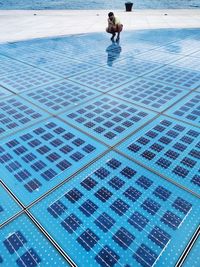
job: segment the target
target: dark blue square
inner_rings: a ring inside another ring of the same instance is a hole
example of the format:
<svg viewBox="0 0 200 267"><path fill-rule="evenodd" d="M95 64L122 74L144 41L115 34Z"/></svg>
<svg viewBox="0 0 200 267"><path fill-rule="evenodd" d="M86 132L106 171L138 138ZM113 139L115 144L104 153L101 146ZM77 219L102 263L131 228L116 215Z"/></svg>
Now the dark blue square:
<svg viewBox="0 0 200 267"><path fill-rule="evenodd" d="M161 186L159 186L154 190L153 194L161 199L165 201L168 199L171 194L171 192L165 188Z"/></svg>
<svg viewBox="0 0 200 267"><path fill-rule="evenodd" d="M121 162L113 158L106 163L109 167L113 169L117 169L121 164Z"/></svg>
<svg viewBox="0 0 200 267"><path fill-rule="evenodd" d="M200 186L200 175L194 175L192 178L191 182L198 186Z"/></svg>
<svg viewBox="0 0 200 267"><path fill-rule="evenodd" d="M74 188L72 189L68 192L65 194L65 196L70 202L74 203L80 199L83 195L78 189Z"/></svg>
<svg viewBox="0 0 200 267"><path fill-rule="evenodd" d="M88 199L88 200L85 201L79 208L79 210L83 212L87 217L89 217L96 211L98 207L95 203Z"/></svg>
<svg viewBox="0 0 200 267"><path fill-rule="evenodd" d="M125 182L116 176L114 177L108 182L110 186L117 190L119 190L125 183Z"/></svg>
<svg viewBox="0 0 200 267"><path fill-rule="evenodd" d="M148 219L138 212L134 212L130 218L128 220L129 223L134 226L134 227L140 231L142 231L145 227L149 221Z"/></svg>
<svg viewBox="0 0 200 267"><path fill-rule="evenodd" d="M8 250L10 254L14 254L16 250L17 251L20 247L23 247L26 242L27 244L27 241L20 231L18 231L16 232L11 235L5 240L3 242L6 247Z"/></svg>
<svg viewBox="0 0 200 267"><path fill-rule="evenodd" d="M95 171L94 174L100 178L101 179L105 179L110 173L108 170L103 167L101 167Z"/></svg>
<svg viewBox="0 0 200 267"><path fill-rule="evenodd" d="M47 158L50 162L54 162L60 158L60 155L55 152L52 153L47 156Z"/></svg>
<svg viewBox="0 0 200 267"><path fill-rule="evenodd" d="M106 202L112 195L112 194L109 190L104 187L103 187L99 189L94 195L103 202Z"/></svg>
<svg viewBox="0 0 200 267"><path fill-rule="evenodd" d="M121 216L128 210L130 206L122 200L118 198L118 199L114 201L112 205L109 207L114 211L120 216Z"/></svg>
<svg viewBox="0 0 200 267"><path fill-rule="evenodd" d="M82 222L76 215L72 214L70 214L65 220L61 222L61 225L71 234L79 228L82 223Z"/></svg>
<svg viewBox="0 0 200 267"><path fill-rule="evenodd" d="M87 227L86 231L83 232L77 239L77 240L82 246L86 251L90 251L92 247L93 248L96 244L96 243L100 240L98 236L88 228Z"/></svg>
<svg viewBox="0 0 200 267"><path fill-rule="evenodd" d="M177 197L172 206L179 210L185 214L187 214L190 210L192 208L192 204L183 199L179 197Z"/></svg>
<svg viewBox="0 0 200 267"><path fill-rule="evenodd" d="M190 170L186 170L188 169L182 167L178 165L173 169L173 173L174 173L179 176L183 178L184 178L188 175L189 171Z"/></svg>
<svg viewBox="0 0 200 267"><path fill-rule="evenodd" d="M63 160L56 165L61 171L63 171L69 168L72 164L66 160Z"/></svg>
<svg viewBox="0 0 200 267"><path fill-rule="evenodd" d="M32 192L36 190L42 185L37 179L34 179L30 181L26 184L23 186L30 192Z"/></svg>
<svg viewBox="0 0 200 267"><path fill-rule="evenodd" d="M62 147L61 146L60 151L63 152L65 154L66 154L72 151L74 149L68 145L66 145Z"/></svg>
<svg viewBox="0 0 200 267"><path fill-rule="evenodd" d="M142 203L141 207L145 210L152 215L156 214L156 213L159 209L161 206L160 204L149 198L148 198Z"/></svg>
<svg viewBox="0 0 200 267"><path fill-rule="evenodd" d="M131 179L136 173L136 171L129 167L125 167L120 173L129 179Z"/></svg>
<svg viewBox="0 0 200 267"><path fill-rule="evenodd" d="M93 146L89 144L87 145L84 147L83 146L83 151L87 152L85 153L90 153L94 151L96 148Z"/></svg>
<svg viewBox="0 0 200 267"><path fill-rule="evenodd" d="M131 186L122 194L124 195L128 198L134 202L143 194L138 190Z"/></svg>
<svg viewBox="0 0 200 267"><path fill-rule="evenodd" d="M0 208L0 212L4 211L3 207L1 205Z"/></svg>
<svg viewBox="0 0 200 267"><path fill-rule="evenodd" d="M88 176L88 177L81 182L81 185L86 189L90 191L91 189L95 187L98 183L92 178Z"/></svg>
<svg viewBox="0 0 200 267"><path fill-rule="evenodd" d="M101 215L94 221L97 226L104 232L106 232L115 224L115 220L106 213L104 212L103 211L102 215Z"/></svg>
<svg viewBox="0 0 200 267"><path fill-rule="evenodd" d="M174 230L176 230L178 228L182 221L180 217L179 217L175 214L170 211L167 211L163 216L161 219L161 221L165 223L167 225Z"/></svg>
<svg viewBox="0 0 200 267"><path fill-rule="evenodd" d="M98 263L99 263L101 267L112 267L116 264L120 257L108 246L106 246L96 255L95 259L97 262Z"/></svg>
<svg viewBox="0 0 200 267"><path fill-rule="evenodd" d="M129 150L135 152L135 153L139 151L141 148L139 145L132 143L134 144L129 145L128 148Z"/></svg>
<svg viewBox="0 0 200 267"><path fill-rule="evenodd" d="M61 214L65 212L66 209L67 211L67 208L62 202L58 200L59 201L57 201L50 205L47 209L50 214L55 218L58 218Z"/></svg>
<svg viewBox="0 0 200 267"><path fill-rule="evenodd" d="M20 182L25 180L31 176L31 175L26 169L22 169L24 170L20 171L14 175L19 182L20 180Z"/></svg>
<svg viewBox="0 0 200 267"><path fill-rule="evenodd" d="M37 254L33 248L30 249L19 258L16 261L19 267L29 266L33 267L38 266L38 264L42 261L40 257Z"/></svg>
<svg viewBox="0 0 200 267"><path fill-rule="evenodd" d="M83 154L79 152L77 152L73 153L70 157L72 159L77 162L77 161L81 160L84 156Z"/></svg>
<svg viewBox="0 0 200 267"><path fill-rule="evenodd" d="M115 242L124 249L126 250L131 244L135 238L130 232L125 229L126 228L121 227L116 233L113 237L112 237Z"/></svg>
<svg viewBox="0 0 200 267"><path fill-rule="evenodd" d="M136 182L136 183L142 187L142 188L147 189L153 184L153 181L152 181L148 178L144 176L140 176Z"/></svg>
<svg viewBox="0 0 200 267"><path fill-rule="evenodd" d="M158 256L156 253L144 244L141 244L141 245L134 254L133 256L137 261L139 263L144 267L149 267L153 266Z"/></svg>
<svg viewBox="0 0 200 267"><path fill-rule="evenodd" d="M148 236L148 238L152 240L152 241L163 249L167 244L169 241L171 237L169 234L157 226L155 226Z"/></svg>
<svg viewBox="0 0 200 267"><path fill-rule="evenodd" d="M148 160L152 160L156 155L156 154L148 150L146 150L140 155L143 157L147 159Z"/></svg>

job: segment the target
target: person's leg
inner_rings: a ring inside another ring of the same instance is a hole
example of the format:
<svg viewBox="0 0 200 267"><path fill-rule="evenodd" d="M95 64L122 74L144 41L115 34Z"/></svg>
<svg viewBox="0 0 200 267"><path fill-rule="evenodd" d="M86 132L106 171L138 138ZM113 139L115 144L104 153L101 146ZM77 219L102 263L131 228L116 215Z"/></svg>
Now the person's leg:
<svg viewBox="0 0 200 267"><path fill-rule="evenodd" d="M108 33L112 34L111 41L113 41L116 34L115 35L116 29L115 31L114 27L107 27L106 30Z"/></svg>
<svg viewBox="0 0 200 267"><path fill-rule="evenodd" d="M119 41L120 37L120 32L122 31L123 27L123 25L122 24L118 24L117 27L117 36L116 41Z"/></svg>

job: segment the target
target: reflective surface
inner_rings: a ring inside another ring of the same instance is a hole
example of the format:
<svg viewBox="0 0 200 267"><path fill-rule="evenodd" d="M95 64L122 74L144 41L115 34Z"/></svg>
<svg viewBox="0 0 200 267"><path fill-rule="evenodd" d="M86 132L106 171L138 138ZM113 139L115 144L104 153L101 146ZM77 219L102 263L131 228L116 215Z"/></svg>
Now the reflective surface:
<svg viewBox="0 0 200 267"><path fill-rule="evenodd" d="M123 32L119 43L109 41L110 36L103 33L39 39L0 45L0 166L1 170L0 191L0 263L4 266L68 266L70 259L79 266L126 266L175 266L199 225L200 219L200 119L200 71L198 65L200 50L200 31L196 29L186 30L162 30ZM200 265L198 255L199 239L185 260L185 267L194 263L195 267Z"/></svg>

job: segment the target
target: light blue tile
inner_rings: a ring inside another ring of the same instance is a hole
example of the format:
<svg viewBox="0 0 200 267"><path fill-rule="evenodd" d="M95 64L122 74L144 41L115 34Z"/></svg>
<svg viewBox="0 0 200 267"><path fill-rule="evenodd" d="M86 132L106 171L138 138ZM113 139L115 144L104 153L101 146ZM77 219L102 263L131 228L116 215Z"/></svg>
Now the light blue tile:
<svg viewBox="0 0 200 267"><path fill-rule="evenodd" d="M145 262L146 266L153 266L157 260L156 266L165 266L170 262L174 266L194 232L199 222L199 200L184 191L138 165L116 153L112 152L97 161L86 170L78 175L31 208L30 211L35 217L78 266L85 266L86 261L88 266L97 266L100 261L103 261L101 256L107 254L104 260L109 264L109 259L116 263L115 266L134 266L139 267L141 262ZM165 214L170 214L168 219ZM108 246L110 253L108 253Z"/></svg>
<svg viewBox="0 0 200 267"><path fill-rule="evenodd" d="M59 115L62 119L92 135L93 136L111 146L117 143L131 133L136 130L149 120L156 116L156 113L135 106L122 100L120 100L111 96L101 96L88 102L87 103L69 111Z"/></svg>
<svg viewBox="0 0 200 267"><path fill-rule="evenodd" d="M40 231L30 220L27 216L23 215L17 218L1 229L0 242L0 262L3 266L7 267L14 266L12 267L27 266L39 266L37 265L46 266L69 266L69 265L53 246L50 243Z"/></svg>
<svg viewBox="0 0 200 267"><path fill-rule="evenodd" d="M199 128L193 127L189 125L163 116L161 116L133 135L119 146L119 150L153 170L181 185L191 190L200 196L200 180L199 157L199 152L200 144L199 140L200 132Z"/></svg>

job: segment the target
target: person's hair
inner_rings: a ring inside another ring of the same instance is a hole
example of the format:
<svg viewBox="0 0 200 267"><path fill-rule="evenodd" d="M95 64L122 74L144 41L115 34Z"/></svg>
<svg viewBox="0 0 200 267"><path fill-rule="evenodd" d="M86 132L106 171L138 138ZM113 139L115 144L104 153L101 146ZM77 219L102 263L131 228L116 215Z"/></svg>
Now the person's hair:
<svg viewBox="0 0 200 267"><path fill-rule="evenodd" d="M108 15L108 17L110 17L114 15L114 13L113 12L109 12Z"/></svg>

